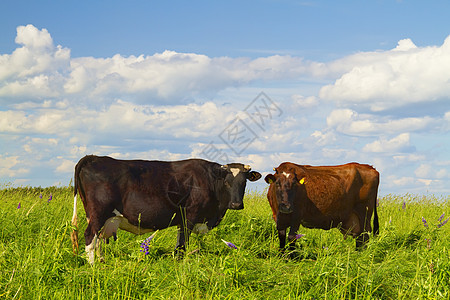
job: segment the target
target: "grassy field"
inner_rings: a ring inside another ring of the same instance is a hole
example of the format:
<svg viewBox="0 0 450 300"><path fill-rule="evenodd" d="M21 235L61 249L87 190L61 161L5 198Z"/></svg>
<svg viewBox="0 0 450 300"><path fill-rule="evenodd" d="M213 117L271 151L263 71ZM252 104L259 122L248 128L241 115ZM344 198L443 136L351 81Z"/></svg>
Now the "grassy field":
<svg viewBox="0 0 450 300"><path fill-rule="evenodd" d="M391 195L381 198L379 202L380 235L370 241L366 250L361 252L354 251L355 242L350 238L344 240L337 229L326 231L301 228L299 232L306 235L298 240L298 259L287 259L278 255L277 235L265 194L255 193L246 194L244 211L229 211L220 225L205 235L193 235L185 259L177 260L171 255L176 241L176 229L170 228L157 232L150 244L148 256L141 252L141 242L150 235L136 236L123 231L118 232L118 241L104 246L106 262L90 266L84 258L84 251L78 256L73 255L69 236L73 201L72 188L6 188L0 189L0 299L450 299L450 223L441 225L450 215L450 198L408 195L399 196ZM80 224L79 241L84 246L83 232L86 226L84 211L80 202L78 209ZM234 243L239 249L229 248L221 239ZM424 226L423 216L428 227Z"/></svg>

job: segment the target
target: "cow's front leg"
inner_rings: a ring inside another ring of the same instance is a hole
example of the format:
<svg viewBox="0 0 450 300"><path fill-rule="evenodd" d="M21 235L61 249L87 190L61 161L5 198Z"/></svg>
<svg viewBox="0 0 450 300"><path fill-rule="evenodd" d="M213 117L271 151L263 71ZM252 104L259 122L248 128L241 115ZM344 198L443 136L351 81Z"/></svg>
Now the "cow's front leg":
<svg viewBox="0 0 450 300"><path fill-rule="evenodd" d="M296 234L299 228L299 226L291 226L290 229L288 236L289 247L289 251L291 252L295 250L295 246L297 238L297 234Z"/></svg>
<svg viewBox="0 0 450 300"><path fill-rule="evenodd" d="M189 237L192 230L185 226L178 226L177 239L177 243L175 249L175 255L178 256L182 255L181 256L185 253L186 249L186 245L189 241Z"/></svg>
<svg viewBox="0 0 450 300"><path fill-rule="evenodd" d="M286 231L290 224L289 223L289 218L288 218L284 215L278 215L277 219L276 226L278 233L279 243L280 247L280 251L283 253L285 249L286 243Z"/></svg>
<svg viewBox="0 0 450 300"><path fill-rule="evenodd" d="M278 229L279 247L280 251L283 252L284 252L286 244L286 228L281 228L283 229Z"/></svg>

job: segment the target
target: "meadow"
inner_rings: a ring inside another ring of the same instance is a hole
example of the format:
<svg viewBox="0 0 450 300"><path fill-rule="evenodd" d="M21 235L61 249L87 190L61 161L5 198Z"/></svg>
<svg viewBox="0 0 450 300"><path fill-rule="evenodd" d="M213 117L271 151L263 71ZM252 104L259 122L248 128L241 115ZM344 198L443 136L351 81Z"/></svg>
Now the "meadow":
<svg viewBox="0 0 450 300"><path fill-rule="evenodd" d="M228 211L220 225L205 235L192 235L186 256L182 259L175 258L172 253L176 240L176 228L158 231L149 245L148 255L142 251L141 244L150 234L138 236L122 231L118 231L118 240L104 246L106 262L89 265L84 257L84 246L78 256L73 254L70 238L73 191L71 187L27 188L13 188L5 186L0 191L0 299L450 299L450 224L444 224L450 214L450 197L427 195L387 195L379 199L380 236L371 239L365 251L356 251L354 239L344 239L337 229L326 231L300 228L299 233L304 234L297 242L296 258L292 259L279 255L277 234L265 193L249 192L244 199L245 209L240 211ZM78 208L80 245L84 245L85 214L80 201ZM221 239L234 243L238 249L229 248Z"/></svg>

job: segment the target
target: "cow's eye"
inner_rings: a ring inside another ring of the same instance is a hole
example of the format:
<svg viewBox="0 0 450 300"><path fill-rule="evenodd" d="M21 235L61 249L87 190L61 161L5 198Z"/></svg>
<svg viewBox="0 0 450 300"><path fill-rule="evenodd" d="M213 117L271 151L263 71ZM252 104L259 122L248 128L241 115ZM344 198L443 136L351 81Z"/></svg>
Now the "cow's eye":
<svg viewBox="0 0 450 300"><path fill-rule="evenodd" d="M231 188L231 186L226 180L225 182L225 186L229 188Z"/></svg>

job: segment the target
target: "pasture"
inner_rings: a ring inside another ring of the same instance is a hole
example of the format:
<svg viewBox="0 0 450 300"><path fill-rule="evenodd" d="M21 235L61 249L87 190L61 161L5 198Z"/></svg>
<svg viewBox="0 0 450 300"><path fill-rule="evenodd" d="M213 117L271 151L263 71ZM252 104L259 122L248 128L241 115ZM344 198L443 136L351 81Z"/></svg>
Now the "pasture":
<svg viewBox="0 0 450 300"><path fill-rule="evenodd" d="M450 299L450 224L444 222L450 215L450 197L403 195L389 195L379 199L380 235L369 242L366 251L355 251L355 241L349 237L345 241L337 228L329 231L300 228L298 233L306 234L297 241L297 259L288 259L278 254L278 238L265 193L250 192L244 197L245 210L228 212L220 225L205 235L192 235L185 259L178 260L171 255L176 242L176 231L174 227L157 232L149 245L148 254L142 252L141 244L150 234L138 236L122 231L118 231L118 240L104 246L106 262L90 266L84 258L84 231L86 227L85 214L80 200L78 204L80 255L74 257L70 240L73 193L72 187L26 188L3 187L0 191L0 299ZM221 239L234 243L238 249L229 248Z"/></svg>

